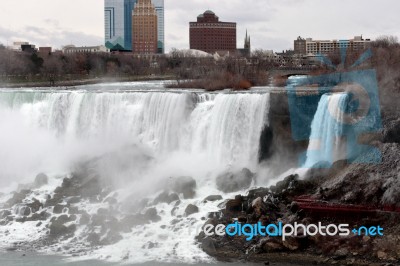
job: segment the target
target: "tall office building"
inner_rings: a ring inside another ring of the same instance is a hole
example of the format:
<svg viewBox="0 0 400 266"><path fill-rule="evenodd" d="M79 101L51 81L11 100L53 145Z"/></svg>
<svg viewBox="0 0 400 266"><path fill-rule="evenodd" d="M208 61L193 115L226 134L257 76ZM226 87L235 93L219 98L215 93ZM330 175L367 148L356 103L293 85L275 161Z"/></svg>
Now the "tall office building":
<svg viewBox="0 0 400 266"><path fill-rule="evenodd" d="M134 7L134 6L137 2L137 0L124 0L124 17L125 41L125 47L129 49L126 50L131 50L132 48L132 14Z"/></svg>
<svg viewBox="0 0 400 266"><path fill-rule="evenodd" d="M157 44L158 51L156 52L160 53L164 53L165 51L165 45L164 47L165 42L165 38L164 9L164 0L152 0L152 2L154 5L157 13L158 23L158 46Z"/></svg>
<svg viewBox="0 0 400 266"><path fill-rule="evenodd" d="M132 16L137 0L105 0L105 45L108 49L122 51L132 51ZM164 53L165 34L164 31L164 0L151 0L155 7L158 19L157 36L158 36L157 51L159 53Z"/></svg>
<svg viewBox="0 0 400 266"><path fill-rule="evenodd" d="M221 22L214 12L208 10L197 17L197 22L190 22L190 49L195 49L207 52L208 53L214 53L220 51L225 51L236 52L236 23L230 22Z"/></svg>
<svg viewBox="0 0 400 266"><path fill-rule="evenodd" d="M125 51L130 51L132 47L132 11L137 0L105 0L105 45L108 49L112 50Z"/></svg>
<svg viewBox="0 0 400 266"><path fill-rule="evenodd" d="M138 54L153 54L157 53L158 49L158 22L157 13L155 7L150 0L138 0L135 5L132 17L132 52Z"/></svg>

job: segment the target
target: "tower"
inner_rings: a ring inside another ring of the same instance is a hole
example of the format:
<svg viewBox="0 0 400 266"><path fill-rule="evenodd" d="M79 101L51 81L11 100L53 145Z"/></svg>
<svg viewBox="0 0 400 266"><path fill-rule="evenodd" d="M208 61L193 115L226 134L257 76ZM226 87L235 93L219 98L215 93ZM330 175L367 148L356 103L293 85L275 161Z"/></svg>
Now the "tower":
<svg viewBox="0 0 400 266"><path fill-rule="evenodd" d="M108 49L116 51L130 51L132 46L132 12L134 5L138 0L105 0L104 3L105 21L104 19L105 31L105 45Z"/></svg>
<svg viewBox="0 0 400 266"><path fill-rule="evenodd" d="M161 54L165 52L165 33L164 10L164 0L152 0L152 2L154 5L156 10L158 22L158 43L157 47L158 51L157 52Z"/></svg>
<svg viewBox="0 0 400 266"><path fill-rule="evenodd" d="M134 8L132 15L132 52L138 54L153 54L157 53L158 49L158 20L156 11L155 7L150 0L138 0Z"/></svg>
<svg viewBox="0 0 400 266"><path fill-rule="evenodd" d="M247 29L246 30L246 34L244 44L244 49L248 50L250 53L251 48L251 44L250 37L248 34Z"/></svg>

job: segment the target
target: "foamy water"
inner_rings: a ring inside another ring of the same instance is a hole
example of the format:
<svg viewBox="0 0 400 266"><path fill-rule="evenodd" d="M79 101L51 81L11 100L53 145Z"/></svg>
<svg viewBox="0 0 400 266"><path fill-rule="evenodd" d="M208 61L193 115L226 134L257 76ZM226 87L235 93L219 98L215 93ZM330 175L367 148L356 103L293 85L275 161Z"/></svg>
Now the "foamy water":
<svg viewBox="0 0 400 266"><path fill-rule="evenodd" d="M198 246L194 238L204 223L208 212L218 211L217 205L223 201L204 203L203 199L210 195L222 195L225 200L245 191L227 194L218 191L215 185L215 177L226 169L237 170L245 167L257 173L260 135L264 127L268 124L269 94L265 92L249 93L222 93L216 94L192 91L174 92L164 92L158 89L147 91L126 91L127 87L115 84L98 91L87 90L69 91L0 91L0 147L0 159L3 164L0 170L0 182L15 189L18 183L31 182L37 173L44 172L50 176L49 184L33 190L27 198L35 198L43 202L48 194L61 184L63 177L71 171L76 163L101 155L113 154L113 159L102 165L101 174L112 181L118 194L118 201L122 203L134 195L138 199L143 197L153 198L164 189L165 180L174 176L192 176L197 182L196 196L192 199L181 199L181 203L174 210L175 202L170 204L162 203L155 206L162 221L135 227L130 233L122 234L123 239L115 244L93 250L85 244L87 229L85 225L78 226L74 237L49 246L42 247L39 251L50 254L62 254L77 250L85 251L75 260L93 259L114 262L142 263L147 261L196 263L213 261ZM38 222L13 223L0 227L1 240L4 247L11 246L16 242L30 242L44 238L47 231L45 222L38 226ZM95 204L84 201L77 203L78 207L92 214L102 207L108 207L107 203ZM199 207L199 212L188 217L183 214L187 204L194 204ZM10 196L6 193L0 201L5 202ZM119 91L109 91L114 88Z"/></svg>

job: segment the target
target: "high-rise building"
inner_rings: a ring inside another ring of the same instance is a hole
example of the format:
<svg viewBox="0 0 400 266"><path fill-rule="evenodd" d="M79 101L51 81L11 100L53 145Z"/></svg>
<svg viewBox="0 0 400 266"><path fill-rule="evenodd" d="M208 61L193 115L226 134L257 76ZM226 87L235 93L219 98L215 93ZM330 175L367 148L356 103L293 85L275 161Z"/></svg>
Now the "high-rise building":
<svg viewBox="0 0 400 266"><path fill-rule="evenodd" d="M105 0L105 44L108 49L122 51L132 51L132 15L134 11L134 7L138 0ZM158 34L157 53L164 53L165 38L164 25L164 0L152 0L155 7L158 19Z"/></svg>
<svg viewBox="0 0 400 266"><path fill-rule="evenodd" d="M130 51L132 46L132 12L134 5L138 0L105 0L105 45L108 49L112 50L125 51Z"/></svg>
<svg viewBox="0 0 400 266"><path fill-rule="evenodd" d="M138 0L135 5L132 17L132 52L138 54L153 54L157 53L158 49L158 22L157 13L155 7L150 0Z"/></svg>
<svg viewBox="0 0 400 266"><path fill-rule="evenodd" d="M236 23L230 22L220 22L218 16L216 16L214 12L208 10L201 14L197 18L197 22L190 22L190 49L195 49L203 51L210 53L214 53L218 51L223 51L236 52Z"/></svg>
<svg viewBox="0 0 400 266"><path fill-rule="evenodd" d="M125 39L125 47L129 49L126 50L131 50L132 48L132 14L134 7L135 3L136 5L137 0L124 0L124 19Z"/></svg>
<svg viewBox="0 0 400 266"><path fill-rule="evenodd" d="M164 9L164 0L152 0L152 2L154 5L157 13L158 23L158 46L157 44L158 53L164 53L165 51L165 38Z"/></svg>

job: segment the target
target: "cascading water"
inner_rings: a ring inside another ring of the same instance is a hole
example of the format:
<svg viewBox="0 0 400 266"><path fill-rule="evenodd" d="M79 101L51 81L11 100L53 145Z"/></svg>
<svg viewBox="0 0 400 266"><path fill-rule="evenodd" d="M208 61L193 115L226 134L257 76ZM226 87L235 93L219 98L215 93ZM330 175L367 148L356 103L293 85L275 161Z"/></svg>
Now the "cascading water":
<svg viewBox="0 0 400 266"><path fill-rule="evenodd" d="M92 140L96 138L106 141L114 141L121 139L141 142L161 154L170 154L175 151L183 151L195 154L205 153L214 161L221 165L237 163L252 168L256 166L260 133L266 123L265 119L268 108L268 94L221 94L165 93L158 92L152 93L141 92L123 93L95 93L73 92L52 93L36 92L20 92L18 93L1 93L2 110L23 119L24 125L36 129L44 130L65 142L74 141Z"/></svg>
<svg viewBox="0 0 400 266"><path fill-rule="evenodd" d="M309 140L309 144L306 155L306 160L303 167L307 168L312 167L329 167L336 161L344 158L346 152L343 139L344 133L344 115L349 96L345 93L336 93L332 94L324 94L320 99L317 110L311 125L311 134Z"/></svg>
<svg viewBox="0 0 400 266"><path fill-rule="evenodd" d="M110 152L132 148L144 153L153 159L150 166L125 154L118 158L118 168L128 166L126 171L111 166L104 167L104 175L122 185L119 194L121 198L133 196L154 197L162 188L162 181L171 176L191 175L197 182L196 198L192 199L182 199L180 207L164 203L156 205L161 221L135 228L131 233L123 235L123 239L114 245L107 246L88 254L88 258L120 260L130 254L129 261L140 262L153 260L191 262L209 260L207 256L199 250L194 241L195 230L205 222L201 219L208 211L218 211L215 204L203 202L205 196L222 193L216 189L214 179L221 171L246 167L257 172L260 136L263 129L268 123L269 93L228 93L166 92L153 91L111 92L66 91L54 92L26 91L12 92L0 92L0 147L0 159L3 165L0 169L0 180L27 181L40 172L58 175L70 172L74 163ZM30 237L37 238L42 234L28 233L36 226L28 222L12 225L23 241ZM41 190L36 191L34 197L45 201L46 194L60 184L61 179L54 178ZM199 213L184 218L184 207L192 203L199 207ZM88 213L96 213L101 204L81 203ZM76 238L83 238L85 228L78 227ZM68 244L70 240L50 248L54 250ZM16 241L11 237L2 239L4 243ZM45 231L40 225L36 230ZM146 248L150 242L153 248ZM177 223L177 216L181 217Z"/></svg>

